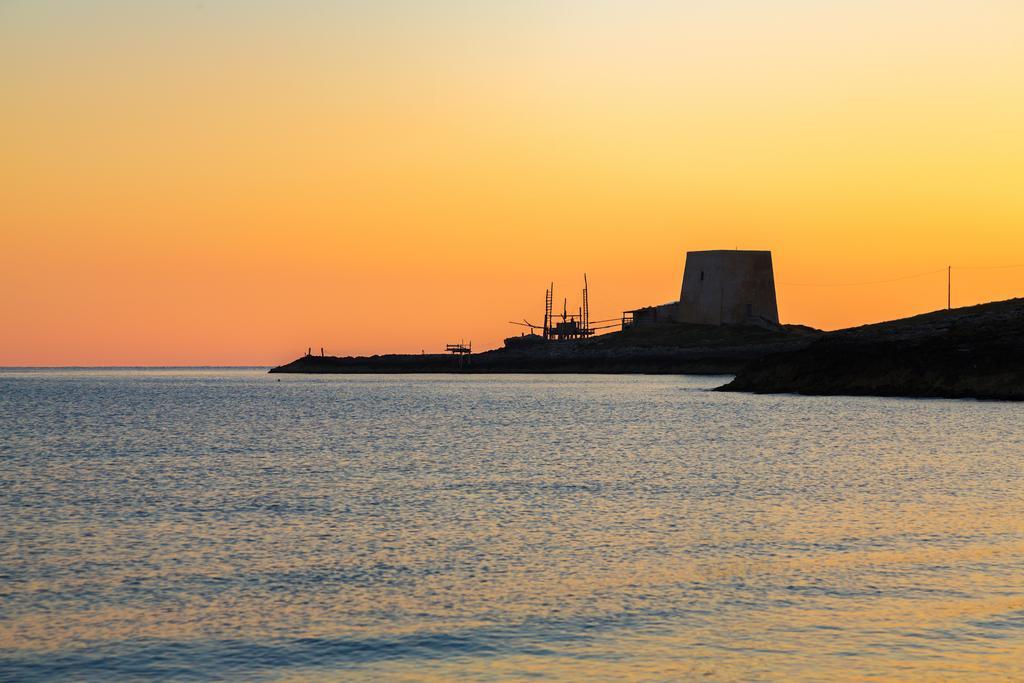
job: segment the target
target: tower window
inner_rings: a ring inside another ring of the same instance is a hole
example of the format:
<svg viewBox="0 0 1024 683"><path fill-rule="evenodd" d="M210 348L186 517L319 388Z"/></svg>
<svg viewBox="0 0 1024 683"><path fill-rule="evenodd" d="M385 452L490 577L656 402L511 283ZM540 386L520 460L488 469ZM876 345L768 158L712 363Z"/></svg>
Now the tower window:
<svg viewBox="0 0 1024 683"><path fill-rule="evenodd" d="M703 281L704 281L705 275L704 271L702 270L700 273L700 280Z"/></svg>

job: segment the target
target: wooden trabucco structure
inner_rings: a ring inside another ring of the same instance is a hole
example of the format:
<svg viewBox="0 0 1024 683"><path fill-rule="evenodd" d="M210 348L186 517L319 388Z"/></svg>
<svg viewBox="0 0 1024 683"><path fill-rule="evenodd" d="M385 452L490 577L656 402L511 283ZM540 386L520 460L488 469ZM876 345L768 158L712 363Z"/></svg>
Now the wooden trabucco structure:
<svg viewBox="0 0 1024 683"><path fill-rule="evenodd" d="M593 336L597 330L620 326L620 320L597 321L597 323L614 323L610 325L596 326L590 321L589 296L589 288L586 274L584 274L584 284L582 292L582 304L574 314L568 313L567 304L567 299L563 299L563 309L560 315L553 313L553 297L554 287L553 282L545 293L545 300L543 325L537 326L525 319L521 322L510 322L512 324L530 328L531 334L538 330L544 341L562 341L584 339Z"/></svg>
<svg viewBox="0 0 1024 683"><path fill-rule="evenodd" d="M467 345L463 342L460 342L455 344L446 344L445 352L455 355L467 355L472 353L471 342Z"/></svg>

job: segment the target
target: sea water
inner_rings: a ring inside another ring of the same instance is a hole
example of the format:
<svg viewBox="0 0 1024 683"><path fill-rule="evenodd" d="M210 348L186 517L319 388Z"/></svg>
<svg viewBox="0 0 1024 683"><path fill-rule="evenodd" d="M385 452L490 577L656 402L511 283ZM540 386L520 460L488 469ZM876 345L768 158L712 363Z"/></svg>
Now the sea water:
<svg viewBox="0 0 1024 683"><path fill-rule="evenodd" d="M224 679L643 679L1024 678L1024 405L995 402L741 395L708 391L728 378L667 376L283 376L257 370L54 370L0 372L0 678L7 680Z"/></svg>

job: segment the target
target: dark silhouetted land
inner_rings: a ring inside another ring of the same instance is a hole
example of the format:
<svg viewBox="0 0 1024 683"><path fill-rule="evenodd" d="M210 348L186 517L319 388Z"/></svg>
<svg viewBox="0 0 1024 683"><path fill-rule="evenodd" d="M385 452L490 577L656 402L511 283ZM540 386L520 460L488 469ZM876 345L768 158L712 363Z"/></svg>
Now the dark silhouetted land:
<svg viewBox="0 0 1024 683"><path fill-rule="evenodd" d="M525 348L492 350L459 358L443 354L354 357L306 356L270 371L281 373L552 373L735 374L735 378L720 391L822 395L859 395L1024 400L1024 298L1007 301L932 313L894 321L826 333L800 326L760 327L672 324L637 328L572 342L542 343Z"/></svg>
<svg viewBox="0 0 1024 683"><path fill-rule="evenodd" d="M812 395L857 395L1024 400L1024 298L926 314L910 318L828 333L802 348L757 359L740 371L735 379L720 390L765 393L794 393Z"/></svg>
<svg viewBox="0 0 1024 683"><path fill-rule="evenodd" d="M714 326L678 323L654 327L640 327L583 340L543 343L526 348L493 350L460 358L445 354L381 355L365 357L306 356L270 371L282 373L557 373L734 374L752 361L770 355L805 347L821 333L809 328L797 326L769 328L734 326Z"/></svg>

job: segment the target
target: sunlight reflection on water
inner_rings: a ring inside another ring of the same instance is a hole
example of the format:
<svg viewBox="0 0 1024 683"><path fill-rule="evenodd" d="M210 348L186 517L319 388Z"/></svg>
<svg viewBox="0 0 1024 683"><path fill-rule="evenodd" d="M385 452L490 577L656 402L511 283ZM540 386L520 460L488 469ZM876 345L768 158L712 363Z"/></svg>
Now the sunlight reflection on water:
<svg viewBox="0 0 1024 683"><path fill-rule="evenodd" d="M706 391L724 378L607 376L278 377L255 371L49 371L0 373L0 543L0 678L388 678L392 679L505 678L791 678L1024 676L1024 406L1002 403L718 394Z"/></svg>

